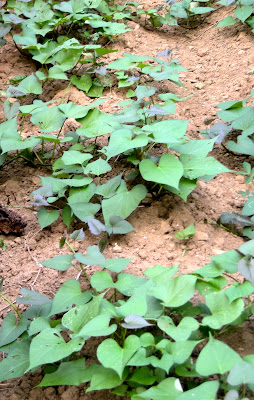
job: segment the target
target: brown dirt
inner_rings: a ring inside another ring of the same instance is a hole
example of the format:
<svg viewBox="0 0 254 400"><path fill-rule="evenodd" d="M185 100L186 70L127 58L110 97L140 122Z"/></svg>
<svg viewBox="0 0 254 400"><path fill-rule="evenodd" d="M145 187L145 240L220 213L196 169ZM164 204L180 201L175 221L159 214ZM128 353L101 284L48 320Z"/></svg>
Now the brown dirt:
<svg viewBox="0 0 254 400"><path fill-rule="evenodd" d="M186 88L181 88L171 83L160 83L160 88L182 96L193 94L193 96L178 105L176 118L189 119L188 135L193 138L201 138L199 130L204 128L204 119L216 116L216 104L222 101L240 99L248 96L253 86L253 75L246 74L254 66L253 37L248 29L240 24L232 27L217 29L214 25L225 17L228 11L222 9L206 18L204 23L196 29L185 29L181 27L163 27L158 29L146 28L134 22L128 23L133 30L124 34L115 41L112 46L119 49L118 57L125 51L140 55L153 55L167 48L176 48L174 55L188 71L181 73L181 79ZM222 211L239 212L245 200L238 194L238 190L245 190L244 178L233 172L219 176L208 183L200 181L186 203L174 195L168 194L158 201L151 201L150 206L142 205L130 216L129 220L136 230L124 236L115 236L105 252L105 257L129 257L133 259L127 271L139 275L145 268L158 264L168 266L179 263L180 273L188 273L210 261L209 257L240 246L245 240L211 224L205 224L204 219L215 223ZM47 169L40 167L35 169L28 166L24 167L18 162L13 162L1 170L0 181L1 186L0 203L7 207L21 207L15 210L28 222L24 235L20 237L9 235L3 238L8 250L0 251L1 260L0 273L4 278L4 286L5 292L11 300L15 300L21 287L32 288L52 298L60 286L66 280L77 276L74 268L64 273L41 267L40 262L56 255L66 253L66 249L59 250L59 241L65 229L61 222L56 222L52 226L41 231L37 221L36 213L21 206L29 207L30 193L38 187L40 182L39 175L47 175ZM97 400L118 399L106 392L84 394L83 387L33 388L41 379L40 372L0 384L0 399L18 400L75 399ZM6 82L9 78L36 70L35 63L20 55L10 40L1 50L1 59L0 79L2 83ZM239 170L245 158L227 153L222 146L216 145L213 155L233 171ZM236 344L236 349L244 354L246 350L244 346L248 342L248 350L253 348L253 336L249 336L252 328L249 324L244 331L229 342ZM195 223L197 234L189 241L185 252L186 245L174 238L174 233L191 224ZM40 98L46 100L62 97L66 83L57 82L46 89ZM105 96L110 95L110 99L103 107L104 111L114 111L115 104L123 98L123 90L113 89L110 93L105 92ZM68 93L70 100L79 104L86 104L89 100L75 88L71 88ZM86 238L79 246L79 251L85 251L88 245L97 245L97 239L85 228ZM0 316L4 317L9 309L4 303L0 301ZM150 8L155 8L160 2L146 1ZM68 130L74 122L68 120ZM117 55L111 54L108 58L112 59ZM28 125L25 131L31 133Z"/></svg>

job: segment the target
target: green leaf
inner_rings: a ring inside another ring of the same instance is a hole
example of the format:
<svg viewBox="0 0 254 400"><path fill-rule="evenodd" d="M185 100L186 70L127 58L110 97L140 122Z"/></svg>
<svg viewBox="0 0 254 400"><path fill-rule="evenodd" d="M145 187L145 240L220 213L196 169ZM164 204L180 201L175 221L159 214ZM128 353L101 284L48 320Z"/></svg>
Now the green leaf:
<svg viewBox="0 0 254 400"><path fill-rule="evenodd" d="M237 143L236 143L233 141L228 141L227 144L227 148L232 151L235 152L249 155L254 156L254 144L253 140L249 137L248 137L241 135L237 137Z"/></svg>
<svg viewBox="0 0 254 400"><path fill-rule="evenodd" d="M30 348L30 363L29 367L27 371L44 364L52 363L67 357L74 352L78 352L82 347L84 343L84 340L78 337L73 339L66 343L65 341L57 329L53 329L49 328L44 330L34 337L31 343Z"/></svg>
<svg viewBox="0 0 254 400"><path fill-rule="evenodd" d="M227 16L227 17L223 19L223 20L218 23L217 27L223 27L233 25L237 22L237 19L235 19L231 16Z"/></svg>
<svg viewBox="0 0 254 400"><path fill-rule="evenodd" d="M56 66L51 67L48 72L48 78L53 79L68 80L68 78L66 74L62 71L62 69L55 65Z"/></svg>
<svg viewBox="0 0 254 400"><path fill-rule="evenodd" d="M182 275L170 280L168 280L154 288L151 288L150 293L157 298L163 301L163 304L167 307L179 307L187 302L193 296L195 289L196 277L188 275Z"/></svg>
<svg viewBox="0 0 254 400"><path fill-rule="evenodd" d="M174 235L177 239L184 240L189 240L191 237L195 236L196 232L194 224L192 224L188 226L183 230L175 233Z"/></svg>
<svg viewBox="0 0 254 400"><path fill-rule="evenodd" d="M109 315L105 314L100 314L102 315L98 315L88 322L87 322L83 328L79 331L77 336L84 337L82 338L87 339L91 337L101 337L110 335L117 330L117 325L115 324L109 326L110 321L111 317Z"/></svg>
<svg viewBox="0 0 254 400"><path fill-rule="evenodd" d="M93 174L98 176L104 174L105 174L110 171L111 171L112 168L111 167L106 161L101 158L100 158L95 161L88 164L85 169L84 172L86 174Z"/></svg>
<svg viewBox="0 0 254 400"><path fill-rule="evenodd" d="M89 246L87 249L86 255L83 254L79 252L75 253L75 258L81 263L87 265L104 265L105 263L105 258L101 252L99 251L97 246Z"/></svg>
<svg viewBox="0 0 254 400"><path fill-rule="evenodd" d="M112 132L112 115L106 113L102 113L99 109L95 108L97 109L91 110L89 111L85 117L77 121L82 125L82 128L78 128L76 132L77 132L78 135L88 137L86 138L91 138L104 135Z"/></svg>
<svg viewBox="0 0 254 400"><path fill-rule="evenodd" d="M48 226L50 225L58 219L60 214L58 210L54 210L48 211L43 207L41 208L40 208L37 214L38 218L38 221L41 227L41 229L43 229Z"/></svg>
<svg viewBox="0 0 254 400"><path fill-rule="evenodd" d="M3 320L0 332L0 347L1 347L12 342L18 338L22 333L26 331L29 322L26 318L21 318L18 322L15 315L13 312L9 312Z"/></svg>
<svg viewBox="0 0 254 400"><path fill-rule="evenodd" d="M230 302L230 303L236 299L239 298L246 297L250 295L254 292L254 286L248 281L246 281L242 283L231 284L225 291L225 295L226 294Z"/></svg>
<svg viewBox="0 0 254 400"><path fill-rule="evenodd" d="M99 314L99 310L100 306L104 293L103 294L95 296L90 302L84 305L78 306L65 313L62 319L62 324L68 329L75 333L74 334L78 335L81 330L85 325Z"/></svg>
<svg viewBox="0 0 254 400"><path fill-rule="evenodd" d="M17 89L23 91L28 94L30 93L37 94L41 94L42 92L42 87L40 82L37 77L33 74L30 75L23 80L22 80L18 86Z"/></svg>
<svg viewBox="0 0 254 400"><path fill-rule="evenodd" d="M253 10L253 7L254 6L251 5L247 6L237 7L234 11L235 16L243 22L245 22L247 18L251 15Z"/></svg>
<svg viewBox="0 0 254 400"><path fill-rule="evenodd" d="M205 400L216 400L216 395L219 388L219 382L217 381L211 381L209 382L205 382L198 386L193 389L186 391L174 399L176 400Z"/></svg>
<svg viewBox="0 0 254 400"><path fill-rule="evenodd" d="M82 292L79 281L75 280L69 280L63 283L63 284L54 297L51 311L49 315L52 316L52 315L67 311L74 306L77 306L85 304L90 300L92 296L89 291Z"/></svg>
<svg viewBox="0 0 254 400"><path fill-rule="evenodd" d="M190 317L184 317L177 326L176 326L171 318L167 316L161 316L158 321L157 323L159 328L163 330L165 332L177 342L180 341L185 341L191 336L192 332L198 329L199 328L199 324L194 318Z"/></svg>
<svg viewBox="0 0 254 400"><path fill-rule="evenodd" d="M61 128L66 118L56 105L55 107L50 108L40 111L33 113L33 114L30 119L33 124L38 125L41 131L44 132L51 132L57 130Z"/></svg>
<svg viewBox="0 0 254 400"><path fill-rule="evenodd" d="M137 185L128 192L125 182L123 185L123 190L118 190L116 194L110 198L102 200L102 211L106 226L107 224L108 226L110 217L115 216L117 211L117 215L124 219L128 217L137 207L141 200L143 200L146 196L147 190L144 185Z"/></svg>
<svg viewBox="0 0 254 400"><path fill-rule="evenodd" d="M131 224L127 221L118 216L111 216L109 220L110 225L107 229L108 234L112 234L110 233L117 234L125 234L130 232L134 230L134 229Z"/></svg>
<svg viewBox="0 0 254 400"><path fill-rule="evenodd" d="M99 292L103 291L108 288L114 288L115 286L115 285L110 274L106 271L98 271L93 274L91 278L91 285L95 290Z"/></svg>
<svg viewBox="0 0 254 400"><path fill-rule="evenodd" d="M74 258L74 255L72 254L67 254L63 255L60 255L41 262L41 264L49 268L51 268L62 271L66 271L68 269L72 266L72 262Z"/></svg>
<svg viewBox="0 0 254 400"><path fill-rule="evenodd" d="M74 214L82 221L87 222L88 219L94 218L94 216L100 209L100 204L88 203L76 202L78 203L73 203L69 204Z"/></svg>
<svg viewBox="0 0 254 400"><path fill-rule="evenodd" d="M133 135L133 134L130 129L118 129L120 130L116 130L111 134L110 139L110 141L108 146L104 147L105 152L107 156L107 160L117 155L125 152L132 149L142 147L147 145L148 141L148 139L146 135L142 135L142 134L137 136L132 139Z"/></svg>
<svg viewBox="0 0 254 400"><path fill-rule="evenodd" d="M166 343L166 351L173 356L173 362L177 364L183 364L191 355L193 351L193 349L202 341L195 341L191 340L187 341L171 342L167 340ZM160 342L155 346L159 349L164 346Z"/></svg>
<svg viewBox="0 0 254 400"><path fill-rule="evenodd" d="M95 390L108 389L110 389L119 386L126 378L127 374L124 373L122 378L119 378L119 376L116 372L109 368L105 368L101 365L100 365L95 369L92 374L90 387L85 391L88 392Z"/></svg>
<svg viewBox="0 0 254 400"><path fill-rule="evenodd" d="M206 175L217 175L218 173L229 172L231 171L224 166L218 161L212 157L202 157L187 155L180 155L180 161L182 162L184 169L184 176L192 180L200 177Z"/></svg>
<svg viewBox="0 0 254 400"><path fill-rule="evenodd" d="M71 150L67 150L69 151L64 151L63 155L61 158L65 165L81 164L81 165L92 158L93 158L91 154L83 153L79 152L81 151Z"/></svg>
<svg viewBox="0 0 254 400"><path fill-rule="evenodd" d="M145 180L154 182L168 185L178 189L180 179L183 174L183 167L181 163L178 158L171 154L164 154L159 161L158 168L152 160L148 159L142 160L139 166L140 172L142 176Z"/></svg>
<svg viewBox="0 0 254 400"><path fill-rule="evenodd" d="M154 384L157 378L155 375L152 375L152 371L147 367L141 367L134 372L128 380L129 381L138 383L144 385L148 385L150 386Z"/></svg>
<svg viewBox="0 0 254 400"><path fill-rule="evenodd" d="M212 293L206 296L206 304L210 310L212 314L203 318L202 324L207 325L211 328L216 329L220 329L224 325L228 324L238 318L241 314L244 308L244 302L242 298L234 301L230 303L230 302L224 291L221 291L216 293Z"/></svg>
<svg viewBox="0 0 254 400"><path fill-rule="evenodd" d="M167 185L163 185L164 188L177 195L185 201L187 201L187 198L192 191L196 188L196 180L190 180L185 178L181 178L179 182L179 188L177 189Z"/></svg>
<svg viewBox="0 0 254 400"><path fill-rule="evenodd" d="M139 395L140 398L156 400L175 400L180 393L182 392L182 388L179 379L178 379L171 377L165 379L156 386L154 386L145 391L140 394Z"/></svg>
<svg viewBox="0 0 254 400"><path fill-rule="evenodd" d="M50 324L49 320L43 317L39 317L31 321L31 323L29 327L28 332L29 336L32 336L46 329L50 328Z"/></svg>
<svg viewBox="0 0 254 400"><path fill-rule="evenodd" d="M211 337L210 338L208 344L202 349L198 357L196 364L196 370L199 374L203 376L207 376L215 374L223 374L228 371L237 363L241 362L241 358L235 351L225 344ZM209 360L209 363L206 361Z"/></svg>
<svg viewBox="0 0 254 400"><path fill-rule="evenodd" d="M96 191L95 193L100 195L104 197L104 198L108 198L114 195L121 182L121 180L122 174L120 174L112 178L105 183L106 184L99 185L96 187Z"/></svg>
<svg viewBox="0 0 254 400"><path fill-rule="evenodd" d="M118 374L121 379L122 377L123 371L127 363L140 347L140 341L138 337L133 335L129 335L124 342L123 348L121 348L115 340L111 339L107 339L102 342L99 346L97 350L97 358L105 368L112 368Z"/></svg>
<svg viewBox="0 0 254 400"><path fill-rule="evenodd" d="M85 365L85 359L81 358L73 361L62 362L56 371L45 375L41 382L37 386L41 387L42 386L52 386L69 385L73 385L77 386L86 381L87 375L88 375L90 381L90 371Z"/></svg>
<svg viewBox="0 0 254 400"><path fill-rule="evenodd" d="M103 268L105 268L112 272L120 273L121 271L127 267L131 260L132 259L122 258L116 258L112 259L108 259L103 265Z"/></svg>
<svg viewBox="0 0 254 400"><path fill-rule="evenodd" d="M87 93L92 86L92 80L89 74L87 73L86 73L82 75L80 79L75 75L72 75L71 78L71 82L79 89Z"/></svg>
<svg viewBox="0 0 254 400"><path fill-rule="evenodd" d="M171 146L179 143L179 139L183 137L186 132L188 121L178 120L164 120L162 121L153 123L153 124L143 126L142 129L143 131L152 133L153 137L152 140L158 143L164 143L171 147Z"/></svg>
<svg viewBox="0 0 254 400"><path fill-rule="evenodd" d="M18 115L20 104L18 101L16 101L13 103L12 103L7 99L4 103L4 105L3 105L5 117L9 120L13 118Z"/></svg>
<svg viewBox="0 0 254 400"><path fill-rule="evenodd" d="M43 306L41 305L51 304L52 302L52 300L48 298L48 297L37 292L32 290L27 289L27 288L24 287L20 289L20 292L22 296L22 299L21 297L17 297L16 300L18 304L30 305L34 305L34 306L38 305Z"/></svg>
<svg viewBox="0 0 254 400"><path fill-rule="evenodd" d="M22 339L13 343L8 351L8 356L0 362L0 381L4 381L8 379L11 379L23 376L29 365L29 356L30 340Z"/></svg>

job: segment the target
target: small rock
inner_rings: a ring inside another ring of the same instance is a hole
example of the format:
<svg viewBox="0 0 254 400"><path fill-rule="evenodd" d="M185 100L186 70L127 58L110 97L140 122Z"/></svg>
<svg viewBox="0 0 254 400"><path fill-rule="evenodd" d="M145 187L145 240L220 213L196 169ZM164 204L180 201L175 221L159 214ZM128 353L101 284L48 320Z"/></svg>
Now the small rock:
<svg viewBox="0 0 254 400"><path fill-rule="evenodd" d="M246 52L243 50L241 50L237 53L240 55L244 54Z"/></svg>
<svg viewBox="0 0 254 400"><path fill-rule="evenodd" d="M209 49L207 48L200 48L199 50L198 48L197 54L199 57L203 57L209 53Z"/></svg>
<svg viewBox="0 0 254 400"><path fill-rule="evenodd" d="M117 253L121 253L122 251L122 249L116 242L113 248L113 252Z"/></svg>
<svg viewBox="0 0 254 400"><path fill-rule="evenodd" d="M202 82L198 82L194 85L195 87L196 88L200 90L204 88L204 83Z"/></svg>

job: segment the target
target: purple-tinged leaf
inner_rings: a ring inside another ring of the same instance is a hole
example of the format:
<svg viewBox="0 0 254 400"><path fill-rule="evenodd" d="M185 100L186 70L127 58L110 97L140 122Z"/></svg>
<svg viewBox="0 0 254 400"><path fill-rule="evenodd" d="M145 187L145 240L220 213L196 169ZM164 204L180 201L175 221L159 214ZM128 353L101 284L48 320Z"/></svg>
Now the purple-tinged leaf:
<svg viewBox="0 0 254 400"><path fill-rule="evenodd" d="M97 235L102 234L100 233L105 232L105 225L98 220L94 219L88 219L87 222L89 229L92 234Z"/></svg>
<svg viewBox="0 0 254 400"><path fill-rule="evenodd" d="M37 193L38 194L34 194L34 200L30 201L31 204L37 207L46 206L50 206L50 205L43 196Z"/></svg>
<svg viewBox="0 0 254 400"><path fill-rule="evenodd" d="M130 329L138 329L143 328L148 326L152 326L153 324L148 323L143 317L135 314L128 314L124 319L124 323L121 324L123 328Z"/></svg>
<svg viewBox="0 0 254 400"><path fill-rule="evenodd" d="M218 122L212 126L209 131L209 137L212 138L213 138L217 136L219 137L216 139L216 143L222 143L222 142L228 133L231 132L231 128L228 125L221 122Z"/></svg>
<svg viewBox="0 0 254 400"><path fill-rule="evenodd" d="M173 52L174 49L170 49L168 48L163 51L156 54L158 55L156 56L160 57L164 57L169 58L169 57ZM171 5L175 3L178 0L170 0L170 1L166 3L170 5Z"/></svg>
<svg viewBox="0 0 254 400"><path fill-rule="evenodd" d="M83 228L82 228L78 230L75 230L71 235L70 233L70 238L74 240L80 241L84 240L85 236L85 234L83 230Z"/></svg>
<svg viewBox="0 0 254 400"><path fill-rule="evenodd" d="M128 82L134 82L139 80L141 78L134 76L133 76L129 78L125 81Z"/></svg>
<svg viewBox="0 0 254 400"><path fill-rule="evenodd" d="M253 286L254 284L254 257L253 259L252 257L247 259L245 258L241 259L238 263L238 270L242 275L245 279L247 279Z"/></svg>
<svg viewBox="0 0 254 400"><path fill-rule="evenodd" d="M107 71L107 70L106 68L102 66L103 67L96 68L92 71L95 73L97 73L101 75L106 75Z"/></svg>
<svg viewBox="0 0 254 400"><path fill-rule="evenodd" d="M151 106L150 109L147 109L144 111L148 114L153 115L164 115L168 114L168 111L165 110L157 107L155 106Z"/></svg>

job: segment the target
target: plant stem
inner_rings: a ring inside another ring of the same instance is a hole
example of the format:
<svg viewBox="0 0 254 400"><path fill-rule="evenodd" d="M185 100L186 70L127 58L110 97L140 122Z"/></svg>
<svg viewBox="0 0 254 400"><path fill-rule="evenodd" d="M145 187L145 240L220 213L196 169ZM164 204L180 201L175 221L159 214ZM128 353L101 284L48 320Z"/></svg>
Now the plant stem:
<svg viewBox="0 0 254 400"><path fill-rule="evenodd" d="M3 294L0 294L0 297L4 298L2 299L4 300L9 304L16 313L21 320L22 317L18 309L18 307L15 307L13 303Z"/></svg>

